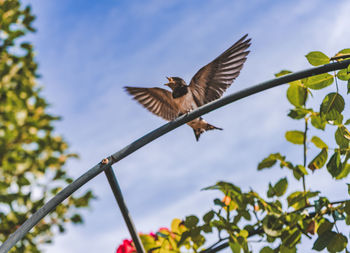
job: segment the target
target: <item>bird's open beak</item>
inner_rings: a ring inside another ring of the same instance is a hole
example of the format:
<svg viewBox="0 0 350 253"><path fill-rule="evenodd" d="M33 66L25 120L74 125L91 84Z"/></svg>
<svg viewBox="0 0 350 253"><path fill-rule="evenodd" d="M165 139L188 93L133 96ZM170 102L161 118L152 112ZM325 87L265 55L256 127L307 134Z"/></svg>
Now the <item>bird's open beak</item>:
<svg viewBox="0 0 350 253"><path fill-rule="evenodd" d="M168 80L170 82L163 85L170 87L170 85L168 84L173 83L174 83L174 82L173 78L169 77L166 77Z"/></svg>

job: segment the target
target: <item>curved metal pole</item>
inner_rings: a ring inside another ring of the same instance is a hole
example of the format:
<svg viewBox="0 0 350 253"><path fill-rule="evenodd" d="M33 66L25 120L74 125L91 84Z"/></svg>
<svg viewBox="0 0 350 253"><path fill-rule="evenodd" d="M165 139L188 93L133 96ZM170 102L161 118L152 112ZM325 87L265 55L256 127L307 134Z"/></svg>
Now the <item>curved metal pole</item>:
<svg viewBox="0 0 350 253"><path fill-rule="evenodd" d="M145 145L176 128L202 115L238 100L271 88L290 82L311 76L345 68L350 64L350 60L344 60L344 61L332 63L321 66L308 69L293 73L258 84L227 96L207 104L197 109L186 115L184 115L152 131L115 153L109 157L109 163L103 165L100 163L93 167L66 187L42 207L21 225L0 247L0 253L6 253L20 240L24 237L27 232L32 228L44 217L57 206L83 185L113 164L129 155Z"/></svg>

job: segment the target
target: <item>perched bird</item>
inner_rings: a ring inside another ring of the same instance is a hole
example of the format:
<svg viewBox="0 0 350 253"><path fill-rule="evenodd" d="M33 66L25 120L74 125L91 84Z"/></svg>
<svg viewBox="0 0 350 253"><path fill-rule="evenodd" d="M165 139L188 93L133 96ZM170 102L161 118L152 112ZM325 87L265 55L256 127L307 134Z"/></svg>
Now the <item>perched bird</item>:
<svg viewBox="0 0 350 253"><path fill-rule="evenodd" d="M245 35L228 49L214 60L199 70L193 77L189 85L182 79L178 77L167 77L168 81L165 85L169 87L172 91L156 87L150 88L124 87L129 94L136 100L151 112L169 121L173 120L179 116L197 108L205 104L221 97L226 90L238 76L249 52L247 49L250 45L251 39L247 39L247 35ZM197 142L202 132L215 129L222 130L222 128L216 127L206 122L203 118L199 117L187 123L193 129Z"/></svg>

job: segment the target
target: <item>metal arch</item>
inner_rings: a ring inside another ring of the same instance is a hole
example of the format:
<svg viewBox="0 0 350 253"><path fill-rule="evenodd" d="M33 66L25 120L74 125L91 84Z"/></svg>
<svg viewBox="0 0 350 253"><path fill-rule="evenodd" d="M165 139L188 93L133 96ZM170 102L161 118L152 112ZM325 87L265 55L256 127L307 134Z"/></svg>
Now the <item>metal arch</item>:
<svg viewBox="0 0 350 253"><path fill-rule="evenodd" d="M143 245L133 222L130 214L128 210L118 183L117 179L111 166L104 171L111 188L119 207L130 234L132 238L132 240L138 253L145 253L145 251Z"/></svg>
<svg viewBox="0 0 350 253"><path fill-rule="evenodd" d="M110 156L108 165L99 163L93 167L70 184L49 201L21 225L0 247L0 253L6 253L32 228L44 217L57 206L78 189L103 171L107 170L113 164L124 158L137 150L147 144L176 128L202 115L238 100L260 92L283 84L311 76L345 68L350 64L350 59L338 62L332 63L321 66L308 69L293 73L258 84L227 96L207 104L197 109L186 115L184 115L152 131Z"/></svg>

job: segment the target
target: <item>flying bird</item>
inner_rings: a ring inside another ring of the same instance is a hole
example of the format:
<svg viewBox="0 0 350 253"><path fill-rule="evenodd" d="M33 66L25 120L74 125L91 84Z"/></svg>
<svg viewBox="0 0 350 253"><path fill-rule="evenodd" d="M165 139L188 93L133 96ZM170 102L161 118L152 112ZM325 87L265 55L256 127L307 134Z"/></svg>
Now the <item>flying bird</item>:
<svg viewBox="0 0 350 253"><path fill-rule="evenodd" d="M150 88L128 87L124 87L127 92L136 100L147 109L154 114L161 117L166 120L171 121L178 117L191 111L203 105L219 98L233 82L237 78L250 51L246 51L250 45L251 39L247 39L248 34L246 34L218 57L211 62L200 69L193 77L188 86L181 77L167 77L168 81L165 85L169 87L172 91L156 87ZM187 123L193 129L197 142L202 133L206 131L216 129L221 130L223 129L207 123L201 116Z"/></svg>

